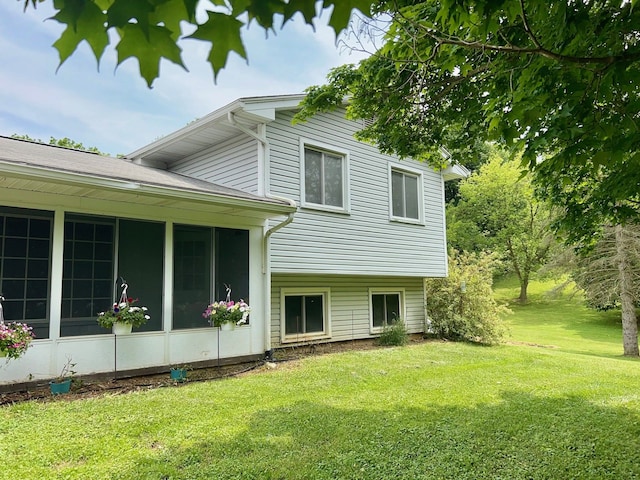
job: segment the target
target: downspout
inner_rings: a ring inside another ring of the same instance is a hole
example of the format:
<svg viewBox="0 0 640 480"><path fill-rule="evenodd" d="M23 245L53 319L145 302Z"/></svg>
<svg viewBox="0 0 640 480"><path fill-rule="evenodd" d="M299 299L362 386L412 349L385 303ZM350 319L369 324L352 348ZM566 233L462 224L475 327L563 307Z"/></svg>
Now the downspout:
<svg viewBox="0 0 640 480"><path fill-rule="evenodd" d="M266 276L264 284L264 293L263 291L265 317L264 342L265 358L272 358L271 337L271 277L269 247L269 241L272 234L289 224L294 220L295 211L289 213L286 219L266 230L263 235L262 256L262 274ZM261 133L255 132L238 123L233 112L228 112L227 118L230 124L249 136L257 140L262 148L258 152L259 158L261 154L264 167L264 197L285 202L295 209L297 209L297 205L295 201L291 199L274 195L269 192L270 186L270 177L269 173L270 165L270 146L262 123L263 129Z"/></svg>

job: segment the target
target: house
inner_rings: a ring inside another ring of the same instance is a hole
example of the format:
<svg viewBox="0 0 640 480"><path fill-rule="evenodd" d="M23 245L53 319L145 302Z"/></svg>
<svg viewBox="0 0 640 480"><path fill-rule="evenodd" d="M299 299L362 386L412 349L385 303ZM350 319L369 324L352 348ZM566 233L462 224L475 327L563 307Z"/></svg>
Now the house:
<svg viewBox="0 0 640 480"><path fill-rule="evenodd" d="M0 283L6 320L21 320L33 325L37 338L24 356L0 366L0 384L52 378L70 356L79 374L150 370L176 363L207 363L258 358L281 346L373 337L394 317L404 318L411 332L425 331L424 278L447 275L443 182L466 175L461 165L437 172L421 163L380 154L374 146L356 141L352 135L362 124L344 119L344 111L319 114L303 124L290 123L302 95L242 98L120 159L0 137L0 236L1 244ZM152 320L130 335L116 336L96 324L96 312L107 309L118 295L121 278L129 283L129 294L148 307ZM225 298L227 285L234 299L244 298L252 307L248 324L226 333L209 326L201 314L209 301Z"/></svg>

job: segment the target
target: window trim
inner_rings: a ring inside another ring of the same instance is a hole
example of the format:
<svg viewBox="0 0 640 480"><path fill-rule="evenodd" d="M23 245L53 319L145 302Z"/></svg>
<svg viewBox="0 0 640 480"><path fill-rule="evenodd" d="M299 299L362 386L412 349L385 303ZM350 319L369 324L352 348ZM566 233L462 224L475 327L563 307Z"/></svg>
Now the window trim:
<svg viewBox="0 0 640 480"><path fill-rule="evenodd" d="M299 153L300 161L300 203L301 207L311 209L337 213L350 214L350 155L349 151L332 145L300 137L300 149ZM339 207L311 202L307 202L306 198L305 181L305 148L317 151L323 153L333 154L342 157L342 173L343 175L342 182L343 206Z"/></svg>
<svg viewBox="0 0 640 480"><path fill-rule="evenodd" d="M9 205L0 205L0 226L4 226L0 234L0 263L10 260L24 260L24 272L21 277L8 275L5 269L6 265L0 265L0 270L2 274L1 282L4 292L8 293L5 283L14 280L22 281L22 297L7 297L6 302L20 302L20 315L14 318L11 314L4 318L5 322L21 322L33 326L38 330L36 341L51 339L53 334L51 310L52 306L52 293L54 282L52 267L54 252L53 248L55 228L55 211L37 208L16 207ZM46 239L32 235L32 220L44 220L49 222L48 250L46 258L35 256L30 251L31 240L41 241ZM8 234L6 221L7 217L24 218L27 222L26 234ZM6 240L11 238L20 239L25 246L25 255L6 255ZM43 318L27 318L27 303L31 301L41 301L45 302ZM33 281L42 281L46 279L46 291L44 297L29 296L29 283ZM47 262L47 278L29 274L31 260ZM44 330L41 335L39 329ZM46 329L46 336L43 334Z"/></svg>
<svg viewBox="0 0 640 480"><path fill-rule="evenodd" d="M282 288L280 292L280 339L281 343L294 343L303 342L311 340L324 339L331 338L331 288L307 288L301 287L299 288ZM322 295L323 299L323 304L324 328L322 332L315 332L303 334L294 333L286 335L286 323L285 300L286 296L304 296L306 295Z"/></svg>
<svg viewBox="0 0 640 480"><path fill-rule="evenodd" d="M390 162L388 165L388 178L389 200L389 215L390 221L415 224L424 225L424 178L423 173L421 170ZM418 179L418 218L416 219L409 217L396 216L393 212L393 193L392 174L395 172L415 177Z"/></svg>
<svg viewBox="0 0 640 480"><path fill-rule="evenodd" d="M399 302L401 315L400 316L406 323L406 313L405 290L404 288L369 288L369 324L370 334L374 335L379 334L383 331L384 326L380 327L374 327L373 308L373 295L382 294L386 295L395 294L399 295Z"/></svg>

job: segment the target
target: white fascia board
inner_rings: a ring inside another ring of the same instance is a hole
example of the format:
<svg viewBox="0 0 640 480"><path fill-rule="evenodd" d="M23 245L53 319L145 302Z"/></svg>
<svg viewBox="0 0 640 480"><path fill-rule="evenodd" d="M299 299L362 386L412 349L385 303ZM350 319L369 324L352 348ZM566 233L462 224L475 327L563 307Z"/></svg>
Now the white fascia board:
<svg viewBox="0 0 640 480"><path fill-rule="evenodd" d="M465 178L469 177L470 172L467 168L460 164L451 164L441 172L444 180L447 181Z"/></svg>
<svg viewBox="0 0 640 480"><path fill-rule="evenodd" d="M179 141L195 132L221 120L226 119L229 113L234 113L242 110L242 102L238 100L210 113L201 118L194 121L182 128L128 154L124 158L133 160L162 149L169 145Z"/></svg>
<svg viewBox="0 0 640 480"><path fill-rule="evenodd" d="M241 98L223 107L214 111L178 130L126 155L125 158L132 160L138 159L162 149L189 136L198 130L206 128L212 124L226 120L231 113L258 123L273 121L277 110L290 109L295 109L306 95L301 94L270 97L253 97Z"/></svg>
<svg viewBox="0 0 640 480"><path fill-rule="evenodd" d="M272 213L278 215L287 214L296 210L290 205L279 205L256 200L246 199L213 193L192 191L146 184L140 182L112 179L107 179L84 174L56 171L40 167L22 165L0 162L0 174L6 173L14 177L33 180L87 187L94 187L111 190L122 191L129 193L135 192L152 196L185 200L200 203L207 203L228 206L250 210Z"/></svg>
<svg viewBox="0 0 640 480"><path fill-rule="evenodd" d="M252 97L239 98L239 100L243 105L244 110L248 112L255 110L265 109L284 110L294 109L298 107L300 103L306 96L305 94L293 94L289 95L274 96Z"/></svg>

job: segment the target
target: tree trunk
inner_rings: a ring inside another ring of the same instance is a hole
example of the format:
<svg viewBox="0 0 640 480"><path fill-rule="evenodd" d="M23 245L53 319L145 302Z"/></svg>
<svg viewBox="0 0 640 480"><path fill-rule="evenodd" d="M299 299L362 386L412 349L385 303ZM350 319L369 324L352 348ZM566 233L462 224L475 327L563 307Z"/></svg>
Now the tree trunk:
<svg viewBox="0 0 640 480"><path fill-rule="evenodd" d="M634 300L632 292L633 283L631 267L627 253L625 242L625 234L624 229L621 225L617 225L615 231L617 258L616 257L618 269L622 315L623 348L625 356L640 356L638 344L638 328Z"/></svg>
<svg viewBox="0 0 640 480"><path fill-rule="evenodd" d="M522 303L526 303L528 299L527 294L528 285L529 281L528 277L524 278L520 278L520 289L519 302Z"/></svg>

